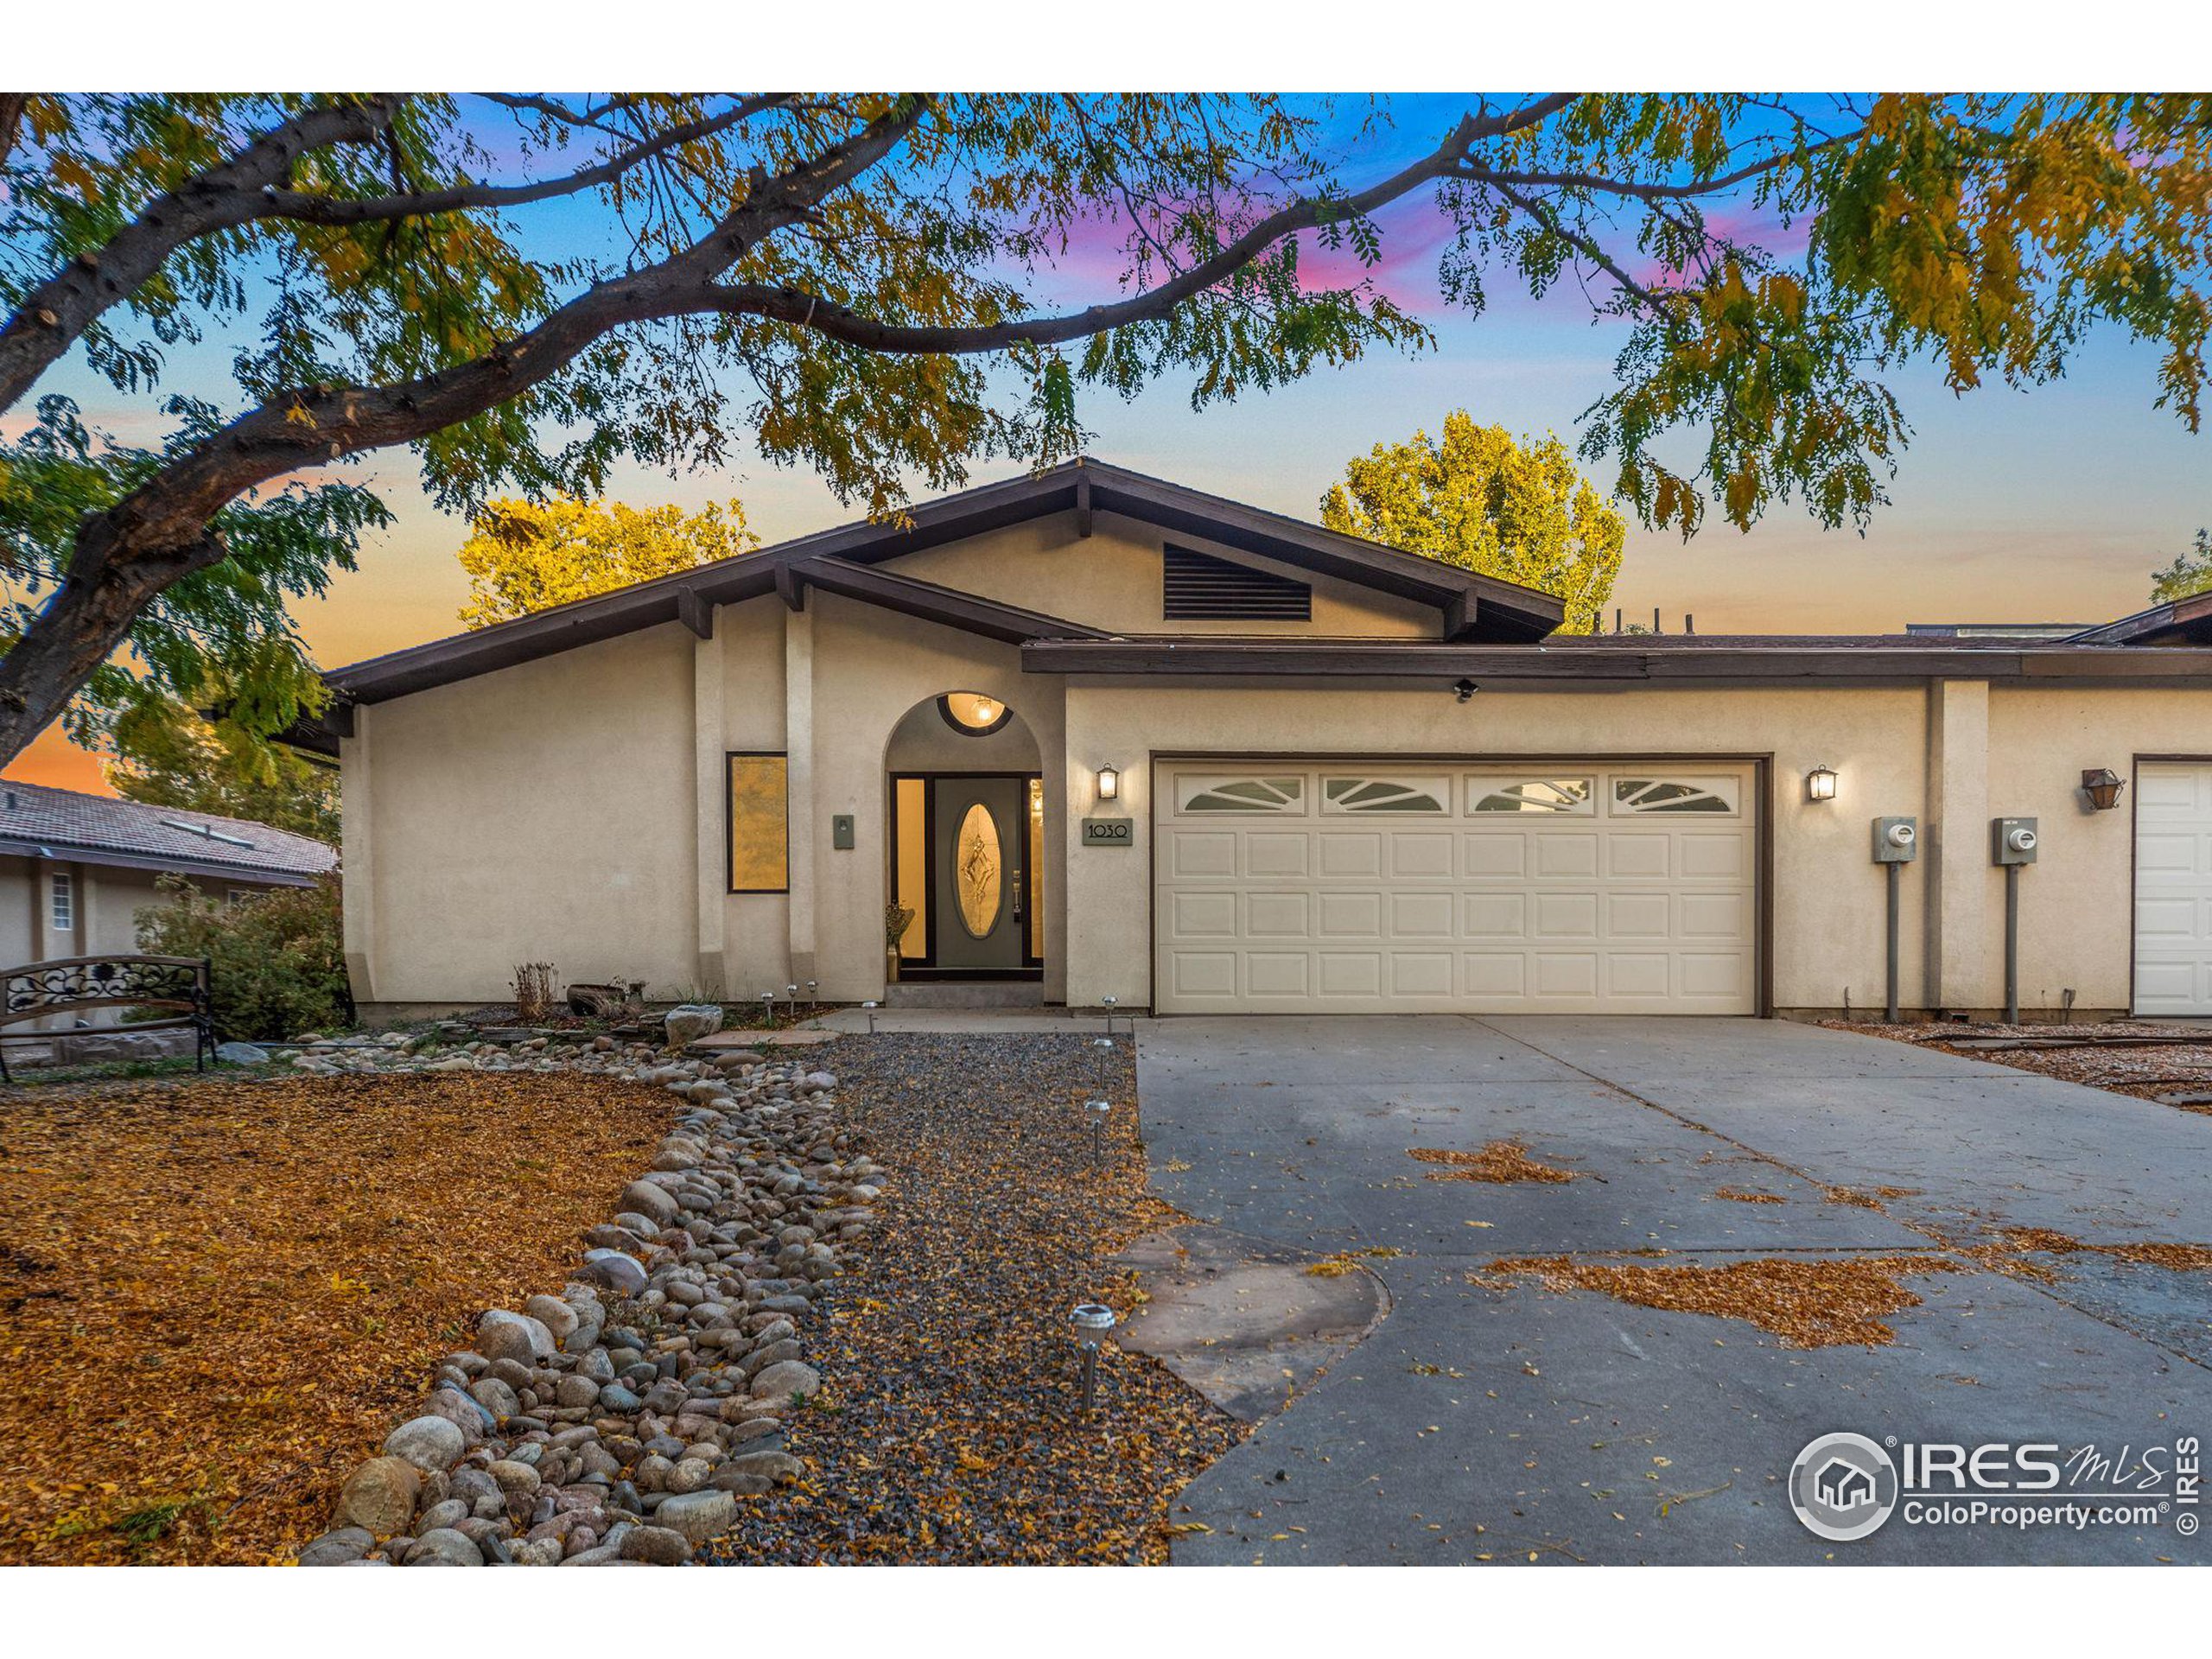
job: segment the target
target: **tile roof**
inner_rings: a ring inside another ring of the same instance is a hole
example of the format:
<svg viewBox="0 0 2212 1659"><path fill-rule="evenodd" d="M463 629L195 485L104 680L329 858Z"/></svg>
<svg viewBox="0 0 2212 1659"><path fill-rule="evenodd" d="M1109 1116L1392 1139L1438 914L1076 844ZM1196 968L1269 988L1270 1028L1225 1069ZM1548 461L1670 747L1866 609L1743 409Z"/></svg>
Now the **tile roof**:
<svg viewBox="0 0 2212 1659"><path fill-rule="evenodd" d="M133 862L188 869L216 868L295 878L311 876L335 868L338 854L321 842L252 822L0 779L0 849L18 855L48 849L56 858L87 855L86 861L100 862L102 854Z"/></svg>

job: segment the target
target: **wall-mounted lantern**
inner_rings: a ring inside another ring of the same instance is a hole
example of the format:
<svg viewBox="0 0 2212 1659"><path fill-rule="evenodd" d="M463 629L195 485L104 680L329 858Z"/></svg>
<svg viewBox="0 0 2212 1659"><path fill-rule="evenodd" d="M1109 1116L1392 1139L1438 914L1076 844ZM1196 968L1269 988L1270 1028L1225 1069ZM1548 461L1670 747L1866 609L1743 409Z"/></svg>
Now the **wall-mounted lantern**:
<svg viewBox="0 0 2212 1659"><path fill-rule="evenodd" d="M2083 771L2081 776L2081 787L2093 809L2099 811L2113 810L2119 804L2120 798L2126 785L2125 780L2108 767Z"/></svg>
<svg viewBox="0 0 2212 1659"><path fill-rule="evenodd" d="M1111 765L1099 766L1096 772L1097 798L1103 802L1117 799L1120 772L1118 768Z"/></svg>
<svg viewBox="0 0 2212 1659"><path fill-rule="evenodd" d="M1839 773L1831 767L1821 765L1814 767L1805 776L1807 800L1816 803L1832 802L1836 797Z"/></svg>

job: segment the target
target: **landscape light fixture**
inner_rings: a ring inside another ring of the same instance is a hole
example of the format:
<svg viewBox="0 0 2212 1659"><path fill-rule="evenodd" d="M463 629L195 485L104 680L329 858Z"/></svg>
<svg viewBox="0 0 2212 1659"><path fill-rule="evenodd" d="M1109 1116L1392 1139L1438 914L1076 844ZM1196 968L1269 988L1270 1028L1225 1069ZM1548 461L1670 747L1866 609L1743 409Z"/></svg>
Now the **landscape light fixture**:
<svg viewBox="0 0 2212 1659"><path fill-rule="evenodd" d="M1070 1313L1070 1323L1078 1342L1083 1358L1081 1408L1083 1415L1088 1418L1095 1409L1096 1364L1101 1344L1118 1323L1113 1310L1099 1303L1077 1304Z"/></svg>
<svg viewBox="0 0 2212 1659"><path fill-rule="evenodd" d="M776 992L772 988L761 993L760 999L763 1004L763 1028L772 1028L774 1025L774 1005Z"/></svg>
<svg viewBox="0 0 2212 1659"><path fill-rule="evenodd" d="M1807 800L1816 803L1830 802L1835 799L1839 776L1835 770L1824 765L1819 765L1811 769L1806 775Z"/></svg>
<svg viewBox="0 0 2212 1659"><path fill-rule="evenodd" d="M1118 767L1109 764L1099 767L1096 773L1097 798L1102 802L1117 800L1120 771Z"/></svg>
<svg viewBox="0 0 2212 1659"><path fill-rule="evenodd" d="M1103 1098L1093 1098L1086 1103L1085 1109L1092 1128L1094 1163L1103 1162L1103 1130L1112 1109L1110 1102Z"/></svg>
<svg viewBox="0 0 2212 1659"><path fill-rule="evenodd" d="M1111 995L1103 995L1100 999L1101 1005L1104 1011L1105 1028L1108 1036L1111 1035L1117 1007L1117 996Z"/></svg>
<svg viewBox="0 0 2212 1659"><path fill-rule="evenodd" d="M876 1035L876 1012L880 1006L879 1002L873 1001L867 1001L861 1005L867 1014L869 1035Z"/></svg>
<svg viewBox="0 0 2212 1659"><path fill-rule="evenodd" d="M1456 682L1452 688L1458 702L1463 704L1468 702L1479 690L1478 684L1471 679L1463 677Z"/></svg>
<svg viewBox="0 0 2212 1659"><path fill-rule="evenodd" d="M2101 811L2112 810L2119 804L2120 798L2126 785L2125 780L2109 767L2082 771L2081 777L2081 788L2088 798L2093 810Z"/></svg>

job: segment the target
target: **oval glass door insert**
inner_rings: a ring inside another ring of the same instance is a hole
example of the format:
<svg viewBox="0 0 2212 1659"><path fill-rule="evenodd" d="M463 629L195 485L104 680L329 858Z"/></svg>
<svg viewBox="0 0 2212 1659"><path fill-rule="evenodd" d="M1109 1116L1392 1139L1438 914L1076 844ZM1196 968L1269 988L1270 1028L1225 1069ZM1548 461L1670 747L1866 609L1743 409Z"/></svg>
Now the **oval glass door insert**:
<svg viewBox="0 0 2212 1659"><path fill-rule="evenodd" d="M957 837L956 889L960 921L971 938L986 938L997 923L1002 900L1002 853L998 829L991 814L982 803L972 804L961 821Z"/></svg>

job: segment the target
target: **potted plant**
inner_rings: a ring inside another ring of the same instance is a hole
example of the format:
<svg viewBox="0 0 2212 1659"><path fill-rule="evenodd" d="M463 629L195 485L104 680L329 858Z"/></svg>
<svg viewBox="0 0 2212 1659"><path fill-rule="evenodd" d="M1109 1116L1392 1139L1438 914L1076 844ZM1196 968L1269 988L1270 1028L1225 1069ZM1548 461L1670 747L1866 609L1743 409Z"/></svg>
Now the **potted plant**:
<svg viewBox="0 0 2212 1659"><path fill-rule="evenodd" d="M886 983L896 983L899 978L900 956L899 945L904 934L915 918L915 909L893 903L886 906L885 923L887 941Z"/></svg>

